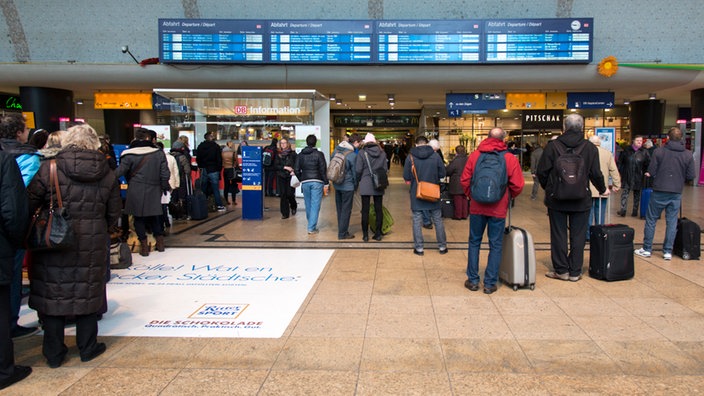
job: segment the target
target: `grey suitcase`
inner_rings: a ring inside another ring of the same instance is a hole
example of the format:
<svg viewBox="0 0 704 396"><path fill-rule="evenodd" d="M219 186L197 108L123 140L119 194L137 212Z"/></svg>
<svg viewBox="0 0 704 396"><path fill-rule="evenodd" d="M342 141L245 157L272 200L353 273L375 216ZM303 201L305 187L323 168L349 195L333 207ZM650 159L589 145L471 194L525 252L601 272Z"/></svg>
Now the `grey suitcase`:
<svg viewBox="0 0 704 396"><path fill-rule="evenodd" d="M536 278L536 264L534 243L532 236L527 230L510 225L510 209L509 207L508 225L505 229L503 237L502 254L499 270L499 278L512 287L515 292L520 287L527 287L534 291Z"/></svg>

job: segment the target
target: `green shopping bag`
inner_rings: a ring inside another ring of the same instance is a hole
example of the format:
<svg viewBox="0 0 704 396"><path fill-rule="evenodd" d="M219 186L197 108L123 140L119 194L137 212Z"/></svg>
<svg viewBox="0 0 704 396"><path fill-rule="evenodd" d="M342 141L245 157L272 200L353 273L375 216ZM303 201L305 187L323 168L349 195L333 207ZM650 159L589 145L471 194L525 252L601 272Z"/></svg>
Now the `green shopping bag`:
<svg viewBox="0 0 704 396"><path fill-rule="evenodd" d="M389 233L394 223L394 219L386 207L382 206L383 215L382 224L382 234L385 235ZM372 232L376 232L376 214L373 205L370 205L369 218L369 227Z"/></svg>

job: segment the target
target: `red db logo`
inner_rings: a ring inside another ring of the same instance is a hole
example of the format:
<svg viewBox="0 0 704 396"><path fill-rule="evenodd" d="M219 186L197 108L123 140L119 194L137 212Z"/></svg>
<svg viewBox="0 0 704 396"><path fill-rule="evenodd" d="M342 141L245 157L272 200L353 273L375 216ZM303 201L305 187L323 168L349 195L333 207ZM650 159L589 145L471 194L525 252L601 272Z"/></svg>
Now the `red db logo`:
<svg viewBox="0 0 704 396"><path fill-rule="evenodd" d="M235 114L239 114L246 115L247 113L247 106L235 106L234 109Z"/></svg>

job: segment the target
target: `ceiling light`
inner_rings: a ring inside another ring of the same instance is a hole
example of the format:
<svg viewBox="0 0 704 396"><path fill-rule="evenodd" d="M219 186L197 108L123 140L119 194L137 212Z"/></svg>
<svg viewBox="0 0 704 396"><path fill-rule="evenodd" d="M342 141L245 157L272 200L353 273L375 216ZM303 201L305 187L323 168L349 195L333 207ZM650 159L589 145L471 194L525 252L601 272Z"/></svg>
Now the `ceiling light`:
<svg viewBox="0 0 704 396"><path fill-rule="evenodd" d="M656 94L654 93L649 93L649 100L655 100L656 98Z"/></svg>
<svg viewBox="0 0 704 396"><path fill-rule="evenodd" d="M358 100L362 102L365 101L366 101L367 97L366 94L359 94L358 96Z"/></svg>
<svg viewBox="0 0 704 396"><path fill-rule="evenodd" d="M624 105L628 105L630 104L630 100L628 99L624 99L623 103Z"/></svg>
<svg viewBox="0 0 704 396"><path fill-rule="evenodd" d="M337 105L341 105L342 103L343 102L339 99L337 99L336 102Z"/></svg>
<svg viewBox="0 0 704 396"><path fill-rule="evenodd" d="M334 94L329 94L329 100L332 101L336 101L336 95Z"/></svg>
<svg viewBox="0 0 704 396"><path fill-rule="evenodd" d="M395 101L395 97L394 94L389 94L388 93L387 98L389 102L393 102Z"/></svg>
<svg viewBox="0 0 704 396"><path fill-rule="evenodd" d="M77 99L79 100L76 100L76 104L79 105L83 105L84 103L85 102L81 99Z"/></svg>

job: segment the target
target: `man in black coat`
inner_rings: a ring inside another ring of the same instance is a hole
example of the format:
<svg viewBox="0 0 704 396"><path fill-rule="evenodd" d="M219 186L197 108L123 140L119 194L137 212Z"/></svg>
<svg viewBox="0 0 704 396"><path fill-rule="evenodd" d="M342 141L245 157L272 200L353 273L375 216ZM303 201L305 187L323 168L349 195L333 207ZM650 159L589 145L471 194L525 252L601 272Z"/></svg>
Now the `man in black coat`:
<svg viewBox="0 0 704 396"><path fill-rule="evenodd" d="M584 162L584 170L587 174L589 179L603 197L610 193L606 186L600 168L597 147L584 139L584 118L578 114L571 114L564 118L564 133L547 145L539 162L537 170L537 176L541 185L545 190L545 204L548 209L550 227L551 259L554 270L546 273L547 277L560 280L577 282L581 279L589 215L592 203L592 198L588 183L586 183L586 192L582 198L568 199L559 199L557 195L558 187L556 163L561 154L556 145L560 145L569 150L580 151ZM570 250L568 255L568 230L569 232L569 246Z"/></svg>
<svg viewBox="0 0 704 396"><path fill-rule="evenodd" d="M19 168L13 157L0 150L0 224L3 224L0 228L0 318L4 318L0 327L0 389L5 388L27 377L32 371L31 367L14 365L14 346L11 338L10 321L10 282L12 278L13 266L16 250L22 244L22 238L26 233L29 218L28 211L28 202L24 185Z"/></svg>
<svg viewBox="0 0 704 396"><path fill-rule="evenodd" d="M204 135L204 141L197 146L196 155L196 159L198 166L202 171L200 178L200 184L204 194L208 195L208 189L212 190L218 212L227 210L223 203L219 188L219 182L222 169L222 148L214 141L215 137L210 131Z"/></svg>

